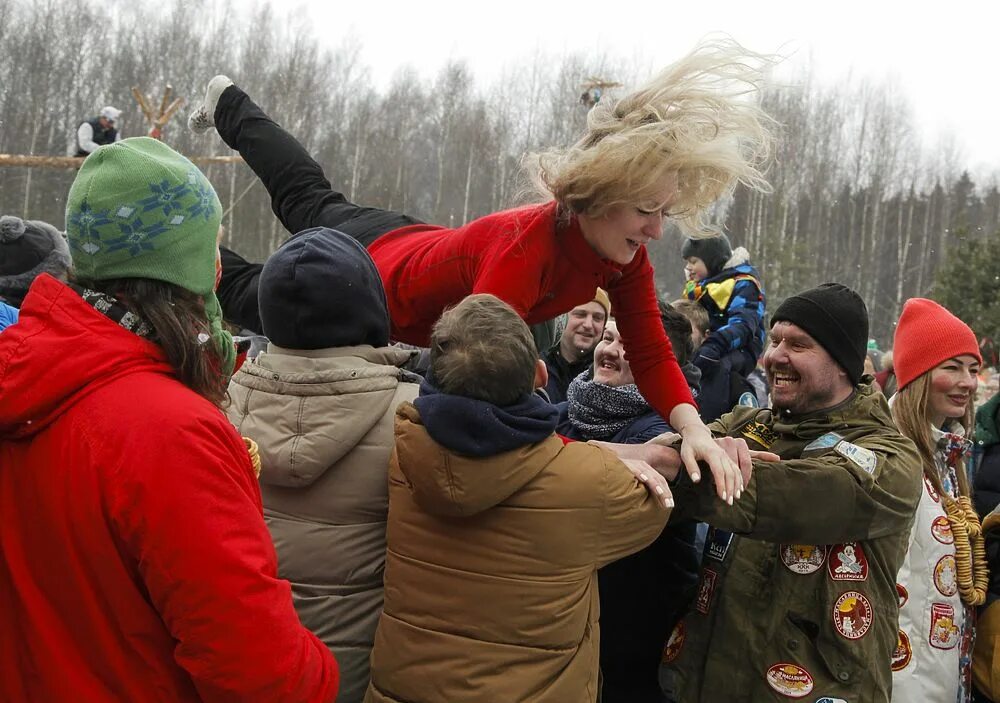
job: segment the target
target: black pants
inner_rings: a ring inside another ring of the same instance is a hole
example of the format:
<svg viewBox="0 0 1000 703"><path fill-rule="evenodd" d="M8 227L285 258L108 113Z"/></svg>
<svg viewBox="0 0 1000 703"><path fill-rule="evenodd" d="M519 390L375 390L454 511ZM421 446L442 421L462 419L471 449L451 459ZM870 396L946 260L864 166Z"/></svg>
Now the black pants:
<svg viewBox="0 0 1000 703"><path fill-rule="evenodd" d="M356 205L332 188L321 167L298 141L270 118L239 88L230 85L220 96L214 115L217 131L225 143L240 154L262 182L271 197L273 211L285 228L293 235L310 228L325 227L337 230L355 238L366 248L382 234L408 225L423 224L420 220L401 213ZM223 249L223 272L217 294L226 320L262 334L257 303L257 287L262 264L250 263L231 250Z"/></svg>

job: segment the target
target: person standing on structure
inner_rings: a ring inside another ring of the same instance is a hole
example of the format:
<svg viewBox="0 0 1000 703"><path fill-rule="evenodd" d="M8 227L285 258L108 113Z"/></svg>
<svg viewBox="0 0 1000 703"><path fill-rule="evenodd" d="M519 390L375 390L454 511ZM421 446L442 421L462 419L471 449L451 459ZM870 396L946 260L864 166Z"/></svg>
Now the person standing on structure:
<svg viewBox="0 0 1000 703"><path fill-rule="evenodd" d="M121 110L111 106L105 106L97 116L82 122L77 129L74 146L75 150L72 155L79 157L86 157L100 146L120 141L121 137L118 127Z"/></svg>

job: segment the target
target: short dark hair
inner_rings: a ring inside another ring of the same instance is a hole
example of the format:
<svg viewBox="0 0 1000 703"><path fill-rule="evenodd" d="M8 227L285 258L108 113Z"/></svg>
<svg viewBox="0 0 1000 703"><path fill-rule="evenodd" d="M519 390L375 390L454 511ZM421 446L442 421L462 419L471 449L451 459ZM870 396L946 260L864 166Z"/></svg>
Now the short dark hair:
<svg viewBox="0 0 1000 703"><path fill-rule="evenodd" d="M430 352L431 377L442 393L479 399L499 406L511 405L533 391L538 353L529 327L508 304L490 294L475 294L467 297L457 305L445 311L432 330Z"/></svg>
<svg viewBox="0 0 1000 703"><path fill-rule="evenodd" d="M665 332L670 340L673 351L679 365L683 365L688 362L694 351L691 322L686 316L661 299L659 305L660 316Z"/></svg>

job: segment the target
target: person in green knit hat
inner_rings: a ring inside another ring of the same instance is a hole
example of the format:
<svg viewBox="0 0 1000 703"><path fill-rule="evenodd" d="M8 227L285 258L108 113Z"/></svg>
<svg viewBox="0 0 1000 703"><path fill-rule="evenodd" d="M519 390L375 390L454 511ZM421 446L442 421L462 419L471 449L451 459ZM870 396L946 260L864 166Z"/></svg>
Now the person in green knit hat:
<svg viewBox="0 0 1000 703"><path fill-rule="evenodd" d="M202 334L211 338L218 361L216 369L223 377L218 381L224 389L233 370L236 353L231 335L223 330L221 309L214 292L219 271L217 237L222 215L221 204L211 184L194 164L158 140L144 137L129 139L105 149L98 149L86 160L70 190L66 213L66 225L76 281L90 283L120 281L121 293L131 286L124 281L143 279L169 283L203 299L207 324ZM206 357L204 349L193 356Z"/></svg>
<svg viewBox="0 0 1000 703"><path fill-rule="evenodd" d="M66 228L73 267L65 283L46 273L35 278L23 302L18 323L0 333L0 553L5 556L0 602L5 624L0 630L0 701L167 700L189 703L212 700L327 703L337 697L339 666L325 645L303 626L295 613L288 583L278 578L275 550L262 515L261 498L251 451L221 410L235 356L232 338L223 331L215 291L221 206L211 184L190 161L155 139L135 138L100 147L83 163L67 199Z"/></svg>

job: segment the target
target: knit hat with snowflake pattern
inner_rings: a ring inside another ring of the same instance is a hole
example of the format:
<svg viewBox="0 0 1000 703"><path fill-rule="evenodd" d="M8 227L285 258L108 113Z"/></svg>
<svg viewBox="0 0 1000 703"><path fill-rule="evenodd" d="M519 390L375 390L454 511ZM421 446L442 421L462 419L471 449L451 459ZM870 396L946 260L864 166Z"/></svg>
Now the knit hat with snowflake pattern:
<svg viewBox="0 0 1000 703"><path fill-rule="evenodd" d="M66 228L75 274L79 278L97 281L120 278L146 278L171 283L203 297L211 335L219 351L225 373L230 374L236 356L231 336L222 329L221 309L215 294L217 235L222 215L221 204L211 184L194 164L158 140L145 137L136 137L99 147L84 162L70 190L66 212Z"/></svg>

